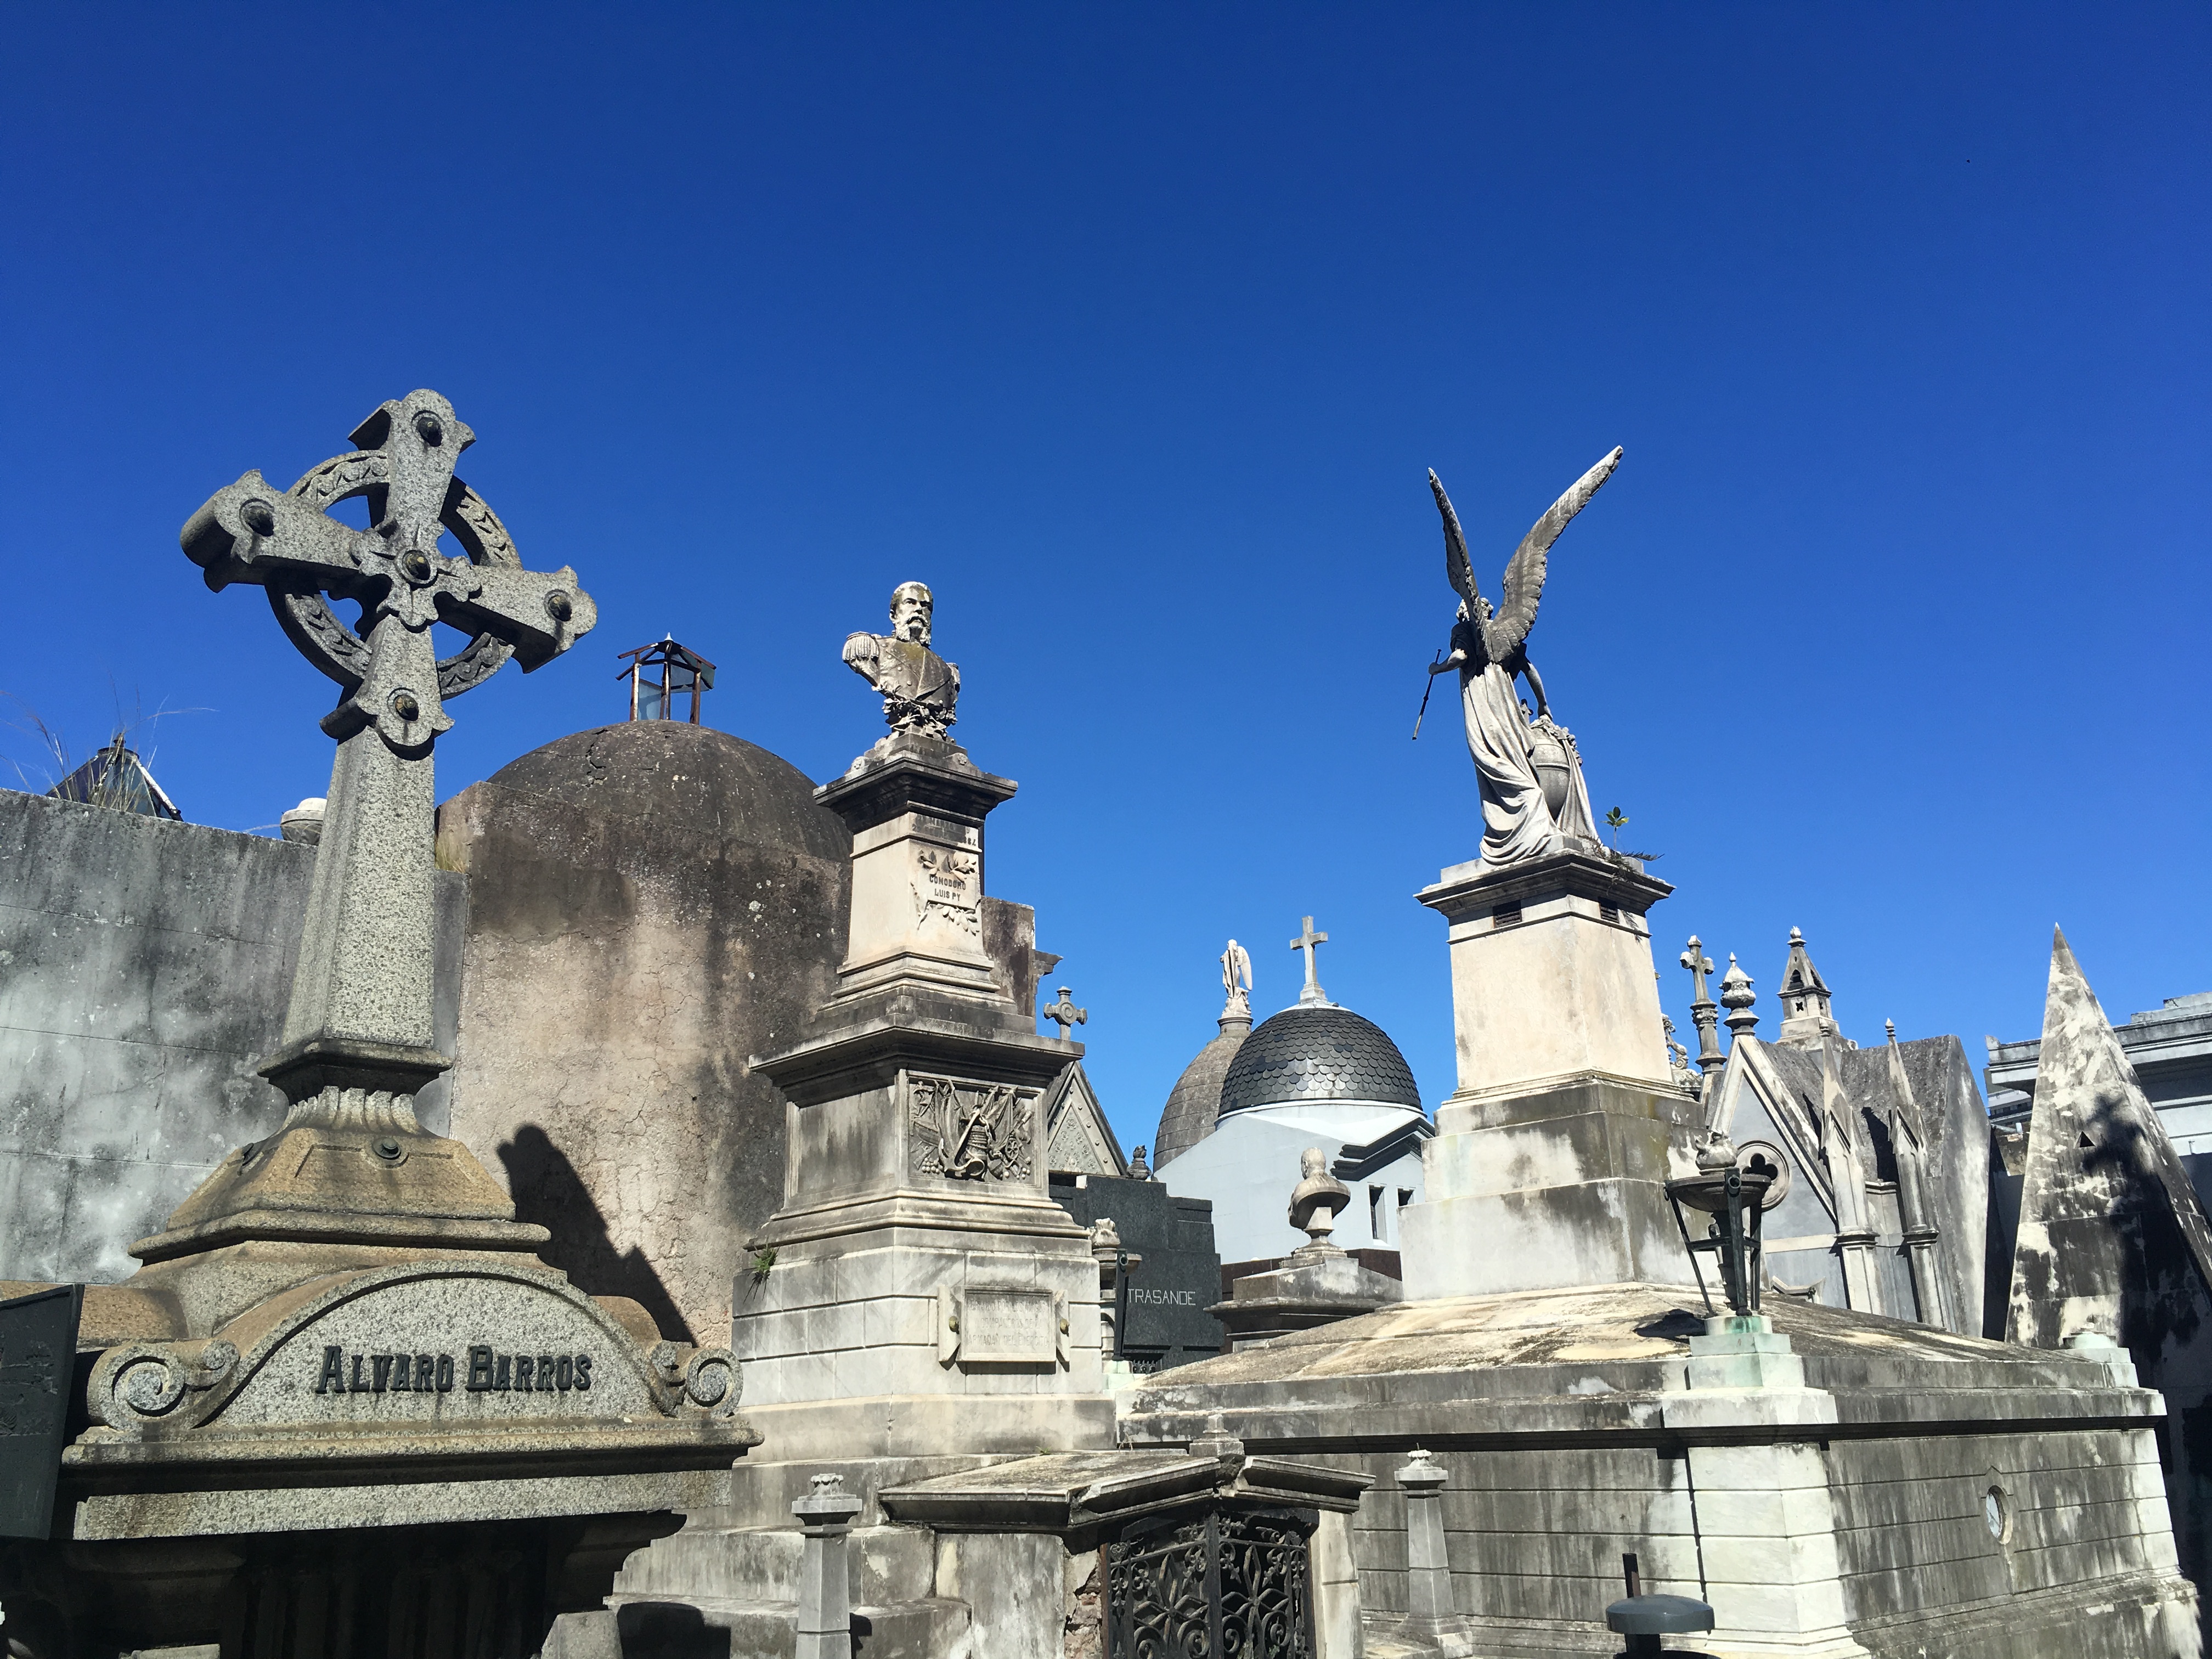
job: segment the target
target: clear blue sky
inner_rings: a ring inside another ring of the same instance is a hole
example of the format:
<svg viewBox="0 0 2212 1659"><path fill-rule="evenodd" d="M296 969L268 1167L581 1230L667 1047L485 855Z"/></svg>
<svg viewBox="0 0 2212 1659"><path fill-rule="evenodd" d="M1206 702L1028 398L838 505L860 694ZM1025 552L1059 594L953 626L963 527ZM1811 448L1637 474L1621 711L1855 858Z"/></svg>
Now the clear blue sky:
<svg viewBox="0 0 2212 1659"><path fill-rule="evenodd" d="M384 398L438 387L480 434L463 468L540 568L571 562L600 605L599 631L559 664L470 694L438 751L441 796L618 708L614 653L671 630L724 665L710 718L826 779L877 735L878 714L837 650L908 576L936 587L939 644L965 672L960 738L1023 792L992 820L991 888L1029 902L1090 1021L1091 1066L1125 1141L1149 1140L1163 1096L1218 1010L1213 958L1230 933L1254 948L1262 1013L1292 998L1298 917L1325 927L1324 983L1396 1036L1432 1103L1452 1086L1443 929L1410 895L1477 846L1476 789L1447 699L1407 741L1425 665L1451 617L1425 467L1450 485L1487 580L1552 496L1616 442L1625 464L1559 546L1532 651L1584 751L1597 811L1619 805L1677 893L1653 913L1668 1006L1682 1020L1681 938L1742 955L1767 1014L1790 926L1805 928L1850 1036L2027 1035L2038 1030L2051 923L2062 921L2114 1016L2212 984L2208 950L2208 115L2212 15L2204 7L14 7L0 140L7 396L0 404L0 681L84 749L105 738L115 701L196 708L159 724L155 769L195 820L251 829L325 784L329 692L246 591L210 595L176 546L182 520L248 466L289 483Z"/></svg>

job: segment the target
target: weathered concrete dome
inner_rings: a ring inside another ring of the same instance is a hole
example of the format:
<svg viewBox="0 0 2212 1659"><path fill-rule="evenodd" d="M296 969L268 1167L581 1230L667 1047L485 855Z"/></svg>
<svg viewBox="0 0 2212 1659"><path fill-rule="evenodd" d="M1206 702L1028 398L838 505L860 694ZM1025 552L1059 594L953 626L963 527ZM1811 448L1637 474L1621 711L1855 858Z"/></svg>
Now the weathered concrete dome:
<svg viewBox="0 0 2212 1659"><path fill-rule="evenodd" d="M850 854L849 836L836 816L813 801L813 781L789 762L730 732L678 721L638 720L599 727L563 737L514 760L489 780L499 788L568 801L613 817L650 819L692 833L842 861Z"/></svg>
<svg viewBox="0 0 2212 1659"><path fill-rule="evenodd" d="M796 766L729 732L681 722L641 720L570 734L520 757L440 808L437 839L441 866L468 876L459 1060L452 1081L452 1132L506 1180L520 1218L554 1231L545 1258L588 1293L626 1296L647 1307L666 1335L693 1341L729 1328L732 1286L747 1260L744 1247L782 1201L785 1101L748 1059L789 1046L835 985L849 905L849 834Z"/></svg>
<svg viewBox="0 0 2212 1659"><path fill-rule="evenodd" d="M1210 1134L1218 1118L1224 1083L1232 1060L1251 1033L1249 1019L1223 1019L1219 1035L1207 1042L1191 1060L1175 1084L1163 1111L1152 1149L1152 1165L1156 1170Z"/></svg>
<svg viewBox="0 0 2212 1659"><path fill-rule="evenodd" d="M1258 1026L1234 1054L1223 1083L1218 1115L1223 1120L1237 1112L1273 1104L1328 1101L1361 1102L1422 1109L1411 1069L1392 1041L1377 1025L1347 1009L1328 1003L1301 1003L1275 1014Z"/></svg>

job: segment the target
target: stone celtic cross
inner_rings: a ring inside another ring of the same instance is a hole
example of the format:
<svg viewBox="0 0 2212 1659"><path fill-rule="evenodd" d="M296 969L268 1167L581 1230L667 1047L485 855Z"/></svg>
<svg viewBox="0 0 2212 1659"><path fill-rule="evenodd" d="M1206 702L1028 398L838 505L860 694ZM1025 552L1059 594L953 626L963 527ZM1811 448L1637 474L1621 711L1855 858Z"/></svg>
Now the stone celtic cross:
<svg viewBox="0 0 2212 1659"><path fill-rule="evenodd" d="M503 524L453 470L474 434L441 394L423 389L381 406L351 434L356 450L321 463L283 491L253 470L210 498L185 526L179 541L213 590L241 582L263 586L282 627L307 658L342 688L338 706L321 724L339 744L283 1046L261 1068L295 1103L353 1091L387 1097L377 1109L412 1116L405 1098L451 1063L432 1045L433 744L452 724L443 706L516 657L527 672L554 659L593 625L597 611L567 567L549 575L525 569ZM329 507L354 496L366 496L371 527L360 531L327 515ZM430 629L440 621L471 635L461 652L440 661ZM347 626L330 607L332 599L361 604L362 632ZM464 555L441 552L441 531L450 531Z"/></svg>
<svg viewBox="0 0 2212 1659"><path fill-rule="evenodd" d="M1059 1001L1047 1006L1041 1011L1044 1018L1055 1023L1060 1028L1059 1036L1064 1041L1073 1041L1073 1025L1087 1023L1087 1009L1073 1005L1070 998L1070 987L1058 987Z"/></svg>

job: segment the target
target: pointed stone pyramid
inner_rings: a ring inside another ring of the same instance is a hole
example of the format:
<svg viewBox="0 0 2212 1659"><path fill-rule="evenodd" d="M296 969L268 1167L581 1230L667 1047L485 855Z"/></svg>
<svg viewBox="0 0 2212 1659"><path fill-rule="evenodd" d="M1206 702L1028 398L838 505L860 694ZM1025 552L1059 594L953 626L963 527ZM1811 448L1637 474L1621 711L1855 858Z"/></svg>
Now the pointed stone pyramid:
<svg viewBox="0 0 2212 1659"><path fill-rule="evenodd" d="M2061 931L2055 933L2011 1285L2008 1337L2015 1343L2055 1348L2081 1331L2093 1332L2131 1350L2140 1364L2151 1363L2174 1335L2185 1336L2212 1311L2212 1228L2160 1119L2137 1085L2124 1052Z"/></svg>

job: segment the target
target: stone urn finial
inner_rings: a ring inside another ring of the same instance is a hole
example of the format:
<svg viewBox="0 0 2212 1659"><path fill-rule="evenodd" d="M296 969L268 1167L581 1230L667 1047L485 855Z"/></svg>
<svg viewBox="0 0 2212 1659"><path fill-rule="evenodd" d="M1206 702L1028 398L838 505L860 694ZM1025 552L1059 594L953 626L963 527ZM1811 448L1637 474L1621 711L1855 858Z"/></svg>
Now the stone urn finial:
<svg viewBox="0 0 2212 1659"><path fill-rule="evenodd" d="M1750 1011L1756 1000L1753 978L1741 968L1735 955L1730 953L1728 969L1721 981L1719 1003L1729 1011L1724 1021L1735 1038L1751 1035L1759 1018Z"/></svg>
<svg viewBox="0 0 2212 1659"><path fill-rule="evenodd" d="M1301 1155L1302 1178L1292 1192L1288 1210L1289 1224L1308 1234L1310 1243L1293 1254L1307 1260L1322 1255L1340 1255L1344 1253L1328 1242L1337 1216L1350 1204L1350 1190L1328 1171L1328 1154L1322 1147L1308 1147Z"/></svg>

